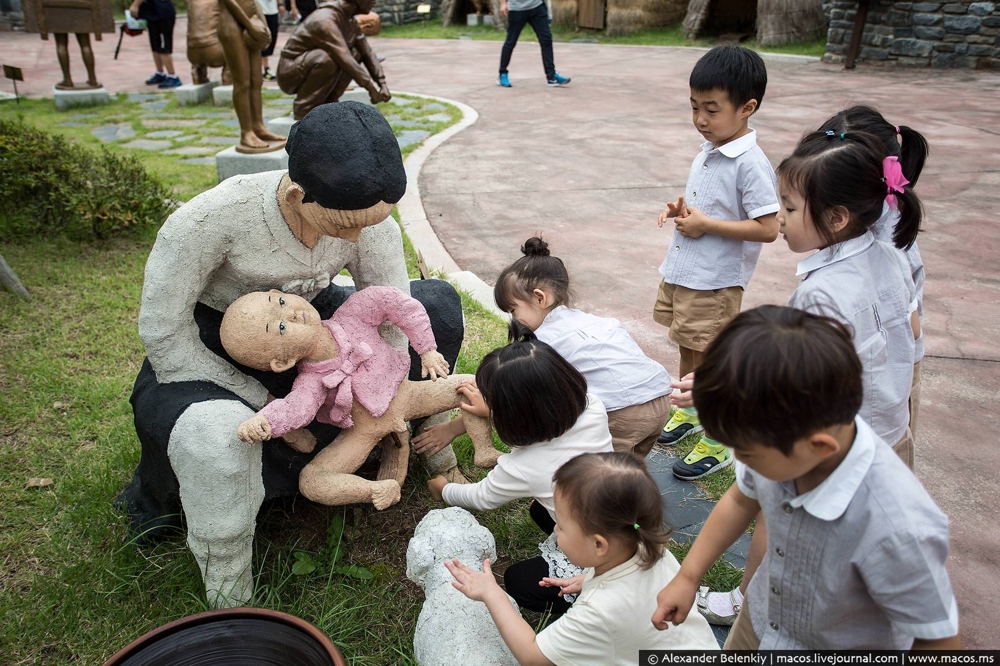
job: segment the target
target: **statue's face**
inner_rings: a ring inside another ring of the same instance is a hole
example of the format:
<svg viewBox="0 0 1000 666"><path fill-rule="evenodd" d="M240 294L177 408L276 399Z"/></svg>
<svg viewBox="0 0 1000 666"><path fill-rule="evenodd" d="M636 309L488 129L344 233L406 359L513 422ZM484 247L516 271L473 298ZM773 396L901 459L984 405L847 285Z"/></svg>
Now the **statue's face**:
<svg viewBox="0 0 1000 666"><path fill-rule="evenodd" d="M319 314L311 304L300 296L271 290L267 292L256 292L243 296L231 305L223 322L223 329L220 334L227 349L234 358L243 364L260 369L270 369L271 361L296 361L309 355L316 346L317 336L325 334Z"/></svg>
<svg viewBox="0 0 1000 666"><path fill-rule="evenodd" d="M357 242L364 228L382 222L391 212L392 204L381 202L370 208L357 211L342 211L325 208L317 202L298 203L298 213L318 232L324 235L344 239L353 243Z"/></svg>

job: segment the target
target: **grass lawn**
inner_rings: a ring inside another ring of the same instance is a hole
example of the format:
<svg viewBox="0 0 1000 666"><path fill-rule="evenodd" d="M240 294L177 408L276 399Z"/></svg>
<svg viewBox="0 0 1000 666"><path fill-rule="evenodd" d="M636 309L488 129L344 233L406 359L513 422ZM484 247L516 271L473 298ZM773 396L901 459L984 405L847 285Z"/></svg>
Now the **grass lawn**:
<svg viewBox="0 0 1000 666"><path fill-rule="evenodd" d="M622 36L608 36L606 32L552 24L553 39L558 42L569 42L578 41L608 44L712 47L716 42L715 38L691 39L684 38L680 25L649 29ZM389 38L462 39L503 41L505 33L492 26L476 26L454 25L444 28L438 18L424 23L412 23L401 25L384 25L379 37ZM743 44L758 51L821 57L825 50L826 38L815 41L760 48L753 39ZM519 41L536 41L534 33L529 29L522 33Z"/></svg>
<svg viewBox="0 0 1000 666"><path fill-rule="evenodd" d="M0 651L4 664L98 664L143 633L174 619L206 609L204 590L193 558L180 538L143 552L127 540L127 519L112 509L112 502L129 479L140 456L128 398L144 354L136 329L145 262L154 239L154 229L132 238L85 244L45 237L0 248L1 252L33 296L26 302L0 290L0 514ZM258 519L254 569L257 579L255 605L289 612L316 624L342 648L352 665L412 664L412 633L422 601L422 590L405 579L405 550L417 521L435 506L425 490L426 472L413 460L400 504L379 513L370 506L324 507L302 500L266 503ZM70 135L83 144L99 145L90 127L109 124L130 126L136 136L106 144L113 151L130 151L120 144L174 127L181 133L167 138L171 146L210 145L204 137L237 135L223 109L174 107L171 95L154 115L141 105L162 100L155 93L152 99L130 101L124 96L108 107L56 115L49 101L26 101L19 109L31 123ZM526 500L477 516L496 536L500 573L513 561L535 555L541 535L528 516ZM146 167L167 181L180 201L215 185L215 167L181 161L189 157L134 149ZM456 371L473 373L483 355L506 341L504 324L463 294L468 331ZM423 99L383 106L383 113L434 133L457 119L461 112ZM329 538L344 524L340 564L366 567L374 576L366 581L334 572ZM740 572L720 562L705 581L721 589L732 588ZM466 474L475 480L485 475L472 466L472 445L466 437L455 447ZM406 243L409 275L417 276L413 247ZM726 477L718 474L706 487L717 494ZM310 573L294 566L305 559L317 565ZM278 109L277 96L266 96L265 108ZM526 612L530 621L538 627L545 619ZM10 105L0 107L0 115L18 112Z"/></svg>

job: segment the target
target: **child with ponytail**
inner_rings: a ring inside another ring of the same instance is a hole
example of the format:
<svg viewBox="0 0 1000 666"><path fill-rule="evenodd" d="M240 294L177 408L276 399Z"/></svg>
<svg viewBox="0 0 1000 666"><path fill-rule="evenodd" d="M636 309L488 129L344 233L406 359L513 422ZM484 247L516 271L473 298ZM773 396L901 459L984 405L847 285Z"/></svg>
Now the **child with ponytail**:
<svg viewBox="0 0 1000 666"><path fill-rule="evenodd" d="M718 645L706 620L695 613L665 633L656 630L649 619L656 607L655 592L674 579L681 566L664 546L669 539L658 488L640 459L621 453L582 454L562 465L554 475L555 528L560 548L572 562L586 570L582 575L568 579L543 579L542 585L580 595L571 608L539 634L515 611L491 572L489 559L483 563L482 573L456 560L445 563L456 579L453 585L467 597L485 602L502 636L518 663L528 665L633 666L639 662L639 650L718 650Z"/></svg>
<svg viewBox="0 0 1000 666"><path fill-rule="evenodd" d="M618 320L600 317L573 308L569 276L563 261L551 255L546 242L533 236L521 248L523 256L501 272L494 287L494 297L498 307L533 332L538 339L550 345L586 378L587 389L604 403L615 450L634 454L643 459L649 453L670 413L671 378L662 365L647 357ZM431 454L465 431L461 418L433 427L413 440L416 452Z"/></svg>
<svg viewBox="0 0 1000 666"><path fill-rule="evenodd" d="M869 133L879 138L884 145L888 154L898 158L904 178L908 180L911 187L915 187L929 152L927 141L918 131L904 125L892 125L873 107L857 105L844 110L828 120L820 129L843 133L856 131ZM904 245L909 238L904 228L897 231L900 219L899 211L884 203L881 215L871 230L877 240L893 244L904 253L908 261L917 295L917 318L912 322L916 341L913 376L909 400L909 428L915 439L919 407L920 385L920 363L924 354L922 335L924 265L916 242Z"/></svg>

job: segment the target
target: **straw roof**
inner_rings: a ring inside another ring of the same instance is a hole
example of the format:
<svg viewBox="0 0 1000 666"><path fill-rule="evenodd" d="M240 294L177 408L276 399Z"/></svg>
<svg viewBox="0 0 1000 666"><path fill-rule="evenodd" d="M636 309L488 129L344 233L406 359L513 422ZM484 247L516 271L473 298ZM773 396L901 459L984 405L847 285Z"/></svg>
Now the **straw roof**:
<svg viewBox="0 0 1000 666"><path fill-rule="evenodd" d="M690 0L683 24L685 36L692 38L700 36L704 30L715 30L734 31L740 26L754 26L758 45L771 46L793 42L813 40L822 36L827 30L826 18L823 12L821 0Z"/></svg>

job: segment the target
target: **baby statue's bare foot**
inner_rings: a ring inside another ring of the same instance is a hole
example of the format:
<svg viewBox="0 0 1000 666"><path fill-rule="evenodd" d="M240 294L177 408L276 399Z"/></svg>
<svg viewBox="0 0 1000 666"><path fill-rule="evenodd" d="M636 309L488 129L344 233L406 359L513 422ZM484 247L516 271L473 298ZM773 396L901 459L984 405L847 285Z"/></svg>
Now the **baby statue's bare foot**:
<svg viewBox="0 0 1000 666"><path fill-rule="evenodd" d="M401 488L399 483L393 479L381 481L376 481L372 483L372 502L376 509L381 510L385 509L399 502L401 498Z"/></svg>

